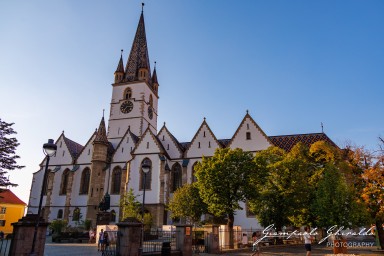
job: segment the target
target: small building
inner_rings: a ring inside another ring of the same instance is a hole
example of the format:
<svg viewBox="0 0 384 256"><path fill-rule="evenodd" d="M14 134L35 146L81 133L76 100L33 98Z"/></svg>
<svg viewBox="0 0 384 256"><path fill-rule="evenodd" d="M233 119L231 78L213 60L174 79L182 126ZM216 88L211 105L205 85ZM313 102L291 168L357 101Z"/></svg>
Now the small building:
<svg viewBox="0 0 384 256"><path fill-rule="evenodd" d="M13 228L11 224L12 223L16 222L24 216L26 205L27 204L17 197L11 190L7 189L0 189L0 231L2 231L6 234L9 234L13 232Z"/></svg>

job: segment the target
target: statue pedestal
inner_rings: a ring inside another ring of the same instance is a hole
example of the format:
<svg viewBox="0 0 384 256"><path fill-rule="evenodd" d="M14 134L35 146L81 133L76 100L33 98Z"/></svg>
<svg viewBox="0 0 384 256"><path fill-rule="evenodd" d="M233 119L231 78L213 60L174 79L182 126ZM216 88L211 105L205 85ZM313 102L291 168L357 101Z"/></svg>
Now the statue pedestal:
<svg viewBox="0 0 384 256"><path fill-rule="evenodd" d="M109 225L111 218L111 213L109 212L98 212L97 214L96 221L96 225Z"/></svg>

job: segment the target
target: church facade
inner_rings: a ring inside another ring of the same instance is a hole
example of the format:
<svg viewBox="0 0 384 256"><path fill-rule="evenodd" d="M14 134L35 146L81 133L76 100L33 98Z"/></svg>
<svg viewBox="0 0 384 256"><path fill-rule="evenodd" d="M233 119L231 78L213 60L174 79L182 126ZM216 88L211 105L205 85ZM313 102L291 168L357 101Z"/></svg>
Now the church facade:
<svg viewBox="0 0 384 256"><path fill-rule="evenodd" d="M125 67L121 56L114 74L114 79L108 124L107 127L103 116L97 130L88 137L88 141L83 145L69 139L63 132L56 141L57 149L56 155L50 158L48 180L44 189L43 208L43 215L46 220L65 219L72 225L79 220L89 219L95 225L100 201L107 192L110 196L110 210L113 216L111 222L118 222L121 217L119 207L120 197L132 188L137 198L141 202L144 186L146 191L145 198L145 210L151 213L155 226L160 227L165 224L173 224L166 206L175 191L183 185L194 181L194 165L205 156L212 156L217 148L239 148L254 153L272 146L277 146L288 151L299 141L309 145L321 139L335 145L324 133L301 134L276 136L267 136L247 111L231 139L217 139L205 118L190 142L179 142L172 134L165 124L158 130L157 120L158 116L159 84L155 67L151 71L146 36L143 12L141 14L131 50ZM40 169L34 173L27 212L36 213L42 188L46 158L40 163ZM244 209L236 213L235 224L249 228L261 228L254 216L247 211L246 205L242 204ZM144 183L144 174L141 167L144 163L151 166Z"/></svg>

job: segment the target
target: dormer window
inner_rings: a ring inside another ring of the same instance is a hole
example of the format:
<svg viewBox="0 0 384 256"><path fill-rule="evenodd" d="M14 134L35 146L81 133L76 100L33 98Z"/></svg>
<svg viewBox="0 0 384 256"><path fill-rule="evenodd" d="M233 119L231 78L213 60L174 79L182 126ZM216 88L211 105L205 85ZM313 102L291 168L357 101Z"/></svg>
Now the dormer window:
<svg viewBox="0 0 384 256"><path fill-rule="evenodd" d="M124 92L124 99L131 99L132 97L132 91L130 87L128 87Z"/></svg>
<svg viewBox="0 0 384 256"><path fill-rule="evenodd" d="M139 74L138 79L141 80L146 80L148 76L147 72L148 74L148 72L146 68L140 68L139 70Z"/></svg>

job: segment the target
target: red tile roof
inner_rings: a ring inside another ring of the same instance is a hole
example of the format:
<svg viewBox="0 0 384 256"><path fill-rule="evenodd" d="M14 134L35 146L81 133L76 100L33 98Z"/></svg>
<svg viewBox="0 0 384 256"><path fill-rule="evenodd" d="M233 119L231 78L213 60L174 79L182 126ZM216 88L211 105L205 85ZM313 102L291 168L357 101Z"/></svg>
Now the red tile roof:
<svg viewBox="0 0 384 256"><path fill-rule="evenodd" d="M26 205L26 203L19 199L13 192L8 189L1 189L0 192L0 203L7 204L17 204Z"/></svg>
<svg viewBox="0 0 384 256"><path fill-rule="evenodd" d="M273 136L269 136L269 138L274 145L275 146L279 147L287 151L287 152L291 150L295 144L299 142L303 143L309 147L314 143L318 141L325 141L329 143L331 145L335 147L338 147L326 134L322 133L313 133L311 134L299 134L291 135Z"/></svg>

